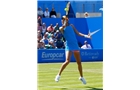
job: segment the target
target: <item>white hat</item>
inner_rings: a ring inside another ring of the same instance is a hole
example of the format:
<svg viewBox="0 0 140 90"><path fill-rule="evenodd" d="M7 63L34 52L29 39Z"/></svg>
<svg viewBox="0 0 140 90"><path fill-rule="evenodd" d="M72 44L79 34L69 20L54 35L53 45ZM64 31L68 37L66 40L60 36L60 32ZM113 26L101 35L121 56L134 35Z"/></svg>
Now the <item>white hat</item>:
<svg viewBox="0 0 140 90"><path fill-rule="evenodd" d="M85 15L89 15L86 11L84 14Z"/></svg>

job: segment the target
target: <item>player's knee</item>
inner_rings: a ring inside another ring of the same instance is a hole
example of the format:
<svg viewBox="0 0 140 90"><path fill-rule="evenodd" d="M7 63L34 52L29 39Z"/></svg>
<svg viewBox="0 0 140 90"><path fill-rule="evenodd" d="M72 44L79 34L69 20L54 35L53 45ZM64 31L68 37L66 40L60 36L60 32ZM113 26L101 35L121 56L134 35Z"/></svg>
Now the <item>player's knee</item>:
<svg viewBox="0 0 140 90"><path fill-rule="evenodd" d="M77 62L78 65L81 65L81 62Z"/></svg>
<svg viewBox="0 0 140 90"><path fill-rule="evenodd" d="M68 60L66 60L65 63L68 64L71 62Z"/></svg>

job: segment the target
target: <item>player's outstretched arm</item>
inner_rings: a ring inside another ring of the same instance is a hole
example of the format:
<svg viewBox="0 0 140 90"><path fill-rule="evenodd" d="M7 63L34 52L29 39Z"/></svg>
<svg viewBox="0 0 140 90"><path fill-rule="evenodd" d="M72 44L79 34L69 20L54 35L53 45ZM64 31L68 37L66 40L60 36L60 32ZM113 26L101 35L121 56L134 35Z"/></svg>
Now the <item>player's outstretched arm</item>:
<svg viewBox="0 0 140 90"><path fill-rule="evenodd" d="M91 38L90 35L86 35L79 32L78 31L74 26L75 25L71 24L69 25L72 26L73 29L77 35L82 36L86 38Z"/></svg>

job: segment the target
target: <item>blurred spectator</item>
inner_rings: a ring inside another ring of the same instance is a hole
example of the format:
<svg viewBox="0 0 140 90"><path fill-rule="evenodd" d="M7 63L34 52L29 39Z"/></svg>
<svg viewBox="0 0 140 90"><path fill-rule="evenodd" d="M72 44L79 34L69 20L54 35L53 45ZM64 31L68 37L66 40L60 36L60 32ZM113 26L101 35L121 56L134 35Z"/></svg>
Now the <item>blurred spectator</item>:
<svg viewBox="0 0 140 90"><path fill-rule="evenodd" d="M38 49L46 49L45 46L44 42L45 41L41 40L40 41L38 44Z"/></svg>
<svg viewBox="0 0 140 90"><path fill-rule="evenodd" d="M39 49L41 46L40 41L42 40L42 36L40 32L41 31L38 31L37 36L37 41L38 43L37 48Z"/></svg>
<svg viewBox="0 0 140 90"><path fill-rule="evenodd" d="M48 25L47 31L50 33L54 31L53 26L51 23L49 27Z"/></svg>
<svg viewBox="0 0 140 90"><path fill-rule="evenodd" d="M39 23L36 24L38 24L37 29L37 31L42 31L42 25L41 27Z"/></svg>
<svg viewBox="0 0 140 90"><path fill-rule="evenodd" d="M47 24L43 23L42 28L42 36L44 36L45 32L46 34L47 29L46 25Z"/></svg>
<svg viewBox="0 0 140 90"><path fill-rule="evenodd" d="M51 45L51 48L55 48L56 47L55 44L55 39L53 35L47 40L49 41L49 45Z"/></svg>
<svg viewBox="0 0 140 90"><path fill-rule="evenodd" d="M53 34L48 32L46 32L46 35L48 33L48 40L51 36L52 37Z"/></svg>
<svg viewBox="0 0 140 90"><path fill-rule="evenodd" d="M48 43L48 34L45 34L43 38L43 40L46 46Z"/></svg>
<svg viewBox="0 0 140 90"><path fill-rule="evenodd" d="M85 18L88 18L89 16L89 15L86 11L84 14Z"/></svg>
<svg viewBox="0 0 140 90"><path fill-rule="evenodd" d="M38 43L42 38L41 31L38 31L37 33L37 37Z"/></svg>
<svg viewBox="0 0 140 90"><path fill-rule="evenodd" d="M58 40L62 39L62 34L58 29L54 35L55 39Z"/></svg>
<svg viewBox="0 0 140 90"><path fill-rule="evenodd" d="M46 49L49 49L50 47L49 43L48 39L49 41L48 37L48 33L46 33L43 38L42 41L43 39Z"/></svg>
<svg viewBox="0 0 140 90"><path fill-rule="evenodd" d="M42 19L39 15L38 20L38 22L41 27L42 25Z"/></svg>
<svg viewBox="0 0 140 90"><path fill-rule="evenodd" d="M87 43L87 41L84 41L84 45L80 48L83 49L92 49L90 44Z"/></svg>
<svg viewBox="0 0 140 90"><path fill-rule="evenodd" d="M57 40L56 42L56 46L59 50L60 49L64 48L64 42L61 40Z"/></svg>
<svg viewBox="0 0 140 90"><path fill-rule="evenodd" d="M55 33L58 29L59 31L59 24L57 22L56 25L55 24L54 28Z"/></svg>
<svg viewBox="0 0 140 90"><path fill-rule="evenodd" d="M43 15L43 12L41 7L39 7L38 10L37 14L38 12L38 17L39 15L42 19Z"/></svg>
<svg viewBox="0 0 140 90"><path fill-rule="evenodd" d="M56 18L57 14L56 16L56 12L53 7L52 10L50 13L50 18Z"/></svg>
<svg viewBox="0 0 140 90"><path fill-rule="evenodd" d="M57 30L54 35L56 40L56 46L59 50L60 49L64 48L64 44L63 37L62 33L58 30Z"/></svg>
<svg viewBox="0 0 140 90"><path fill-rule="evenodd" d="M48 8L47 7L45 13L44 11L44 16L45 18L49 18L50 17L50 13Z"/></svg>

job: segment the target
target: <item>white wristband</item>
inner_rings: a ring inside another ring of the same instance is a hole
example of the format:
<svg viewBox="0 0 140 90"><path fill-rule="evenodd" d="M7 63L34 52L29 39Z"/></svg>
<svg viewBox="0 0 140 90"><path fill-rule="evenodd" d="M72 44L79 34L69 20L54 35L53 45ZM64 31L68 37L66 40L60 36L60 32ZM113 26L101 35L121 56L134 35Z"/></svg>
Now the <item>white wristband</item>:
<svg viewBox="0 0 140 90"><path fill-rule="evenodd" d="M85 38L88 38L88 35L84 35Z"/></svg>

